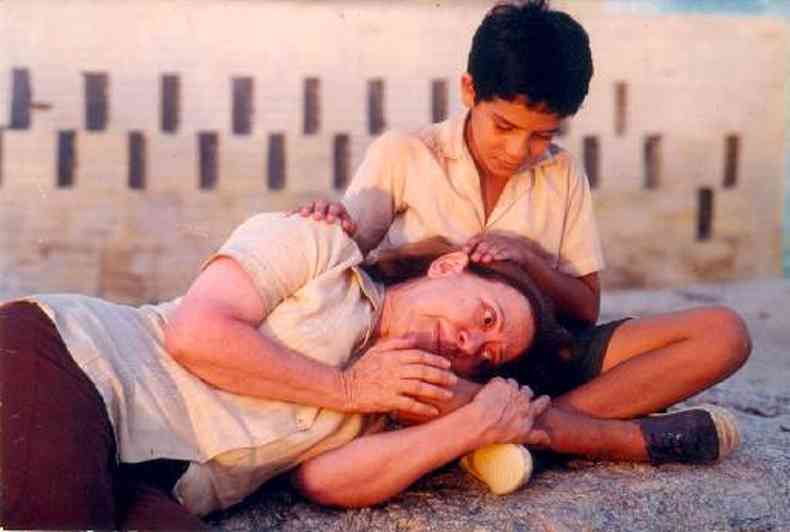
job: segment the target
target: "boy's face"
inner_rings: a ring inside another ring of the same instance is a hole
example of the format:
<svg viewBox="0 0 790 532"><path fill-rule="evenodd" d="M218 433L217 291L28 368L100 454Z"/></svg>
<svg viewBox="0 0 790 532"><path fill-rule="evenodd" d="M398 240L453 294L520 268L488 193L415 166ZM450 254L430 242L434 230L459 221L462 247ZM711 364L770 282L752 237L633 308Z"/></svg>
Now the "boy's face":
<svg viewBox="0 0 790 532"><path fill-rule="evenodd" d="M560 126L561 118L556 114L546 111L539 105L529 105L525 97L518 97L512 101L496 98L490 101L475 102L475 93L473 80L469 74L464 74L461 81L461 92L464 103L471 111L465 134L466 142L479 170L484 177L499 179L508 179L521 168L535 162L543 155Z"/></svg>

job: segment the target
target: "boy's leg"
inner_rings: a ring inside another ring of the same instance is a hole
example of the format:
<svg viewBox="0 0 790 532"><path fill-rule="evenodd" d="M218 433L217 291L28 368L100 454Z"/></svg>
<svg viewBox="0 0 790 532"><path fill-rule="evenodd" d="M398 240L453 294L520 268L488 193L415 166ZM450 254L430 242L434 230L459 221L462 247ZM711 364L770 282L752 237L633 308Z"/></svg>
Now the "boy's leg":
<svg viewBox="0 0 790 532"><path fill-rule="evenodd" d="M13 529L59 528L64 529L111 529L115 527L116 454L113 432L102 400L92 383L73 361L53 324L37 306L29 303L13 303L0 307L0 447L2 453L0 487L2 497L0 525Z"/></svg>
<svg viewBox="0 0 790 532"><path fill-rule="evenodd" d="M740 436L733 416L723 408L711 406L702 406L678 412L629 420L600 419L560 408L550 408L536 421L536 428L546 431L549 435L550 443L548 449L557 453L616 461L649 462L656 464L671 462L690 463L711 463L729 454L740 444Z"/></svg>
<svg viewBox="0 0 790 532"><path fill-rule="evenodd" d="M735 372L748 358L751 348L749 334L743 321L731 310L721 307L706 307L627 321L616 329L604 354L601 374L585 384L555 399L554 406L575 411L599 418L626 419L653 413L685 399L715 384Z"/></svg>

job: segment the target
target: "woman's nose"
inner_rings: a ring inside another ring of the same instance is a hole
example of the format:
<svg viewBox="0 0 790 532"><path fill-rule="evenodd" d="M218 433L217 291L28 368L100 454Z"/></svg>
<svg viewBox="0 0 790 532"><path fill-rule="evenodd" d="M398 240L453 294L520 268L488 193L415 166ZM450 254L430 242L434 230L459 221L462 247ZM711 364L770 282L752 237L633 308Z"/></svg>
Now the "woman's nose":
<svg viewBox="0 0 790 532"><path fill-rule="evenodd" d="M472 355L477 353L484 342L483 334L479 331L467 330L463 330L458 333L458 346L461 351L468 355Z"/></svg>

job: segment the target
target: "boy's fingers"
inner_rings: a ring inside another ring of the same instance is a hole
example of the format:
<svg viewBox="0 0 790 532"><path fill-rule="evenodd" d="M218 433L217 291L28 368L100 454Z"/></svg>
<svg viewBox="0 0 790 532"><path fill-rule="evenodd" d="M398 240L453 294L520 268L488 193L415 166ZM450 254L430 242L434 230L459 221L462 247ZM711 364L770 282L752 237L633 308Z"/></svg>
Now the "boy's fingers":
<svg viewBox="0 0 790 532"><path fill-rule="evenodd" d="M299 212L302 216L306 217L311 215L315 208L315 202L312 202L302 207Z"/></svg>
<svg viewBox="0 0 790 532"><path fill-rule="evenodd" d="M326 217L327 203L322 200L318 200L314 202L313 218L316 220L320 220Z"/></svg>

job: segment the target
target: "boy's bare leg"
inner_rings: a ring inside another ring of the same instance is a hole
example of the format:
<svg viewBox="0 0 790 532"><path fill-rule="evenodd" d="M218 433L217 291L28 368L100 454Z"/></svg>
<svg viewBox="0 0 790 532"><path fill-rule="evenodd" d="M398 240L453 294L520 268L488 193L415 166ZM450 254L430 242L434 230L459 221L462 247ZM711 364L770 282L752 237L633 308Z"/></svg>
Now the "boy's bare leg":
<svg viewBox="0 0 790 532"><path fill-rule="evenodd" d="M732 311L723 307L706 307L629 321L618 327L610 341L604 360L601 376L555 399L552 406L605 419L629 419L659 411L708 388L734 373L747 359L751 350L751 341L744 322Z"/></svg>

